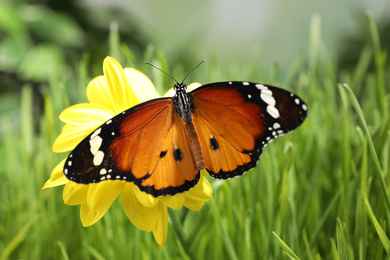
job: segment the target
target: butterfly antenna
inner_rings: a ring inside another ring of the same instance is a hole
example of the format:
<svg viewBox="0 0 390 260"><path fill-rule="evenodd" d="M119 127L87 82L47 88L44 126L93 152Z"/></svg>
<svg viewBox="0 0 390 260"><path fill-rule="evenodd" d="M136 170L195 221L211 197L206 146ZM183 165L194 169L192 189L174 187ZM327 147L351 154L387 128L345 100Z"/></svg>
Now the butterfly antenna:
<svg viewBox="0 0 390 260"><path fill-rule="evenodd" d="M200 63L189 72L184 78L181 83L183 83L188 76L196 69L204 62L207 60L205 59L203 59Z"/></svg>
<svg viewBox="0 0 390 260"><path fill-rule="evenodd" d="M160 71L164 73L174 80L177 84L179 82L172 76L166 72L154 65L148 62L143 63L151 66Z"/></svg>

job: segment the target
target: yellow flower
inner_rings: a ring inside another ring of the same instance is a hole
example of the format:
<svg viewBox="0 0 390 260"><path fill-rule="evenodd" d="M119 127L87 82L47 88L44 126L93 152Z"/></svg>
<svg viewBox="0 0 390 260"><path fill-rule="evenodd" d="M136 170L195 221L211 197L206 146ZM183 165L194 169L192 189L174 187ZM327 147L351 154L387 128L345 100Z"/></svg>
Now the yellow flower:
<svg viewBox="0 0 390 260"><path fill-rule="evenodd" d="M178 209L184 206L192 210L200 210L205 202L211 198L212 194L211 186L202 174L197 185L189 191L171 196L164 196L156 198L139 190L133 183L121 181L107 181L94 184L83 185L70 181L63 175L64 159L53 170L50 178L44 185L44 189L65 184L63 195L64 202L69 205L81 205L80 213L83 226L90 226L97 222L107 211L120 193L124 210L131 222L141 230L152 232L158 244L162 247L167 237L168 221L167 207ZM80 142L95 129L117 114L139 103L159 97L151 81L141 72L131 68L122 69L121 65L113 58L107 57L103 63L104 76L99 76L92 80L87 87L87 96L89 103L75 105L66 109L60 114L60 118L65 124L62 131L53 144L53 151L58 153L71 151ZM189 90L199 87L199 83L193 83L188 88ZM166 95L171 95L175 92L168 91Z"/></svg>

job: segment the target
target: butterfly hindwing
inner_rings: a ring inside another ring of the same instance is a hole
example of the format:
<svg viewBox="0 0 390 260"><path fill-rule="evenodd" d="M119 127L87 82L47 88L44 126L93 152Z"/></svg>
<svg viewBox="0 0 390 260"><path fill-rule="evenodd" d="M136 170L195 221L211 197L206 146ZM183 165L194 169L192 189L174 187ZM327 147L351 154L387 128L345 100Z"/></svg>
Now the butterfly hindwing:
<svg viewBox="0 0 390 260"><path fill-rule="evenodd" d="M196 185L200 177L200 172L196 165L190 149L188 137L185 131L184 124L180 117L174 113L172 123L164 142L164 144L159 154L159 158L151 176L137 185L143 190L148 189L150 194L155 196L170 195L186 191Z"/></svg>
<svg viewBox="0 0 390 260"><path fill-rule="evenodd" d="M162 98L146 102L125 111L109 120L84 139L69 155L64 166L64 173L67 178L78 183L89 184L109 180L123 180L135 183L141 190L154 196L170 195L187 190L192 187L198 182L200 175L190 151L189 144L182 121L175 112L172 98Z"/></svg>
<svg viewBox="0 0 390 260"><path fill-rule="evenodd" d="M294 129L302 123L307 113L307 108L304 102L297 96L285 90L267 85L244 82L226 82L224 83L214 83L205 85L191 92L192 100L194 105L193 120L203 152L206 169L212 177L225 179L240 175L255 166L264 146L278 136L282 135Z"/></svg>

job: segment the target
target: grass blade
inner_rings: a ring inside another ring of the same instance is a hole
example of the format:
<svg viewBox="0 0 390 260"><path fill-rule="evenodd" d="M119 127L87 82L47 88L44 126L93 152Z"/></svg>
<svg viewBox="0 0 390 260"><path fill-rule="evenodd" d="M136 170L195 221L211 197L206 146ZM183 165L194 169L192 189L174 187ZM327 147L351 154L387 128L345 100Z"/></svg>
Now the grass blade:
<svg viewBox="0 0 390 260"><path fill-rule="evenodd" d="M275 237L280 245L284 251L290 258L291 259L298 260L300 259L288 246L275 232L272 232L272 233Z"/></svg>
<svg viewBox="0 0 390 260"><path fill-rule="evenodd" d="M239 260L237 259L239 259L236 253L235 248L230 238L227 230L219 214L218 208L214 200L210 200L209 203L210 208L212 211L216 222L220 224L220 228L222 232L223 235L222 236L224 244L225 247L230 258L231 259Z"/></svg>
<svg viewBox="0 0 390 260"><path fill-rule="evenodd" d="M376 230L380 240L381 240L383 246L387 253L389 253L390 246L390 242L385 232L380 225L375 216L373 212L367 199L366 197L364 200L367 211L368 214Z"/></svg>
<svg viewBox="0 0 390 260"><path fill-rule="evenodd" d="M40 215L35 215L34 217L30 218L30 219L24 226L23 225L19 231L8 244L3 251L0 256L0 260L6 260L17 247L25 240L29 233L28 233L33 224L38 220L39 216Z"/></svg>
<svg viewBox="0 0 390 260"><path fill-rule="evenodd" d="M57 244L60 249L62 255L64 260L69 260L69 257L66 251L65 245L60 241L57 241Z"/></svg>
<svg viewBox="0 0 390 260"><path fill-rule="evenodd" d="M122 60L120 58L124 56L121 54L120 42L119 27L117 22L113 21L110 25L109 42L109 55L120 61Z"/></svg>
<svg viewBox="0 0 390 260"><path fill-rule="evenodd" d="M342 224L340 220L341 219L337 219L336 235L337 239L337 246L339 259L343 260L347 260L348 258L347 250L345 241L344 236Z"/></svg>
<svg viewBox="0 0 390 260"><path fill-rule="evenodd" d="M387 99L385 87L385 66L386 54L381 51L380 40L378 29L374 19L369 11L366 14L367 21L371 35L373 45L375 62L376 68L378 92L378 97L384 113L387 113L387 103L386 99Z"/></svg>
<svg viewBox="0 0 390 260"><path fill-rule="evenodd" d="M390 198L386 185L384 178L382 169L371 137L366 121L363 113L358 101L350 88L345 84L339 84L339 89L344 89L344 90L347 94L362 124L365 133L368 139L369 143L370 150L373 157L374 161L377 171L376 170L378 180L387 205L387 209L390 210Z"/></svg>

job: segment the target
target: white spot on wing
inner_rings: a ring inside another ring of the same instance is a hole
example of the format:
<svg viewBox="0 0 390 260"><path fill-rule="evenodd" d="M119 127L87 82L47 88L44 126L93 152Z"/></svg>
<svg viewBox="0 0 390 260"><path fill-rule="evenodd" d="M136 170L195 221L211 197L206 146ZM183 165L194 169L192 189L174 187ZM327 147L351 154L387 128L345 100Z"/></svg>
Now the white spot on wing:
<svg viewBox="0 0 390 260"><path fill-rule="evenodd" d="M100 175L105 175L107 172L108 171L104 168L103 167L100 171Z"/></svg>
<svg viewBox="0 0 390 260"><path fill-rule="evenodd" d="M274 106L275 106L276 102L276 101L272 95L272 91L270 90L261 90L260 96L263 101L269 105Z"/></svg>
<svg viewBox="0 0 390 260"><path fill-rule="evenodd" d="M302 104L302 109L305 111L307 111L307 106L304 104Z"/></svg>
<svg viewBox="0 0 390 260"><path fill-rule="evenodd" d="M94 154L93 163L95 166L99 166L103 161L104 157L104 152L102 151L97 151L95 155Z"/></svg>
<svg viewBox="0 0 390 260"><path fill-rule="evenodd" d="M268 105L266 110L267 110L268 113L274 118L275 118L275 119L280 117L280 115L278 109L276 107Z"/></svg>
<svg viewBox="0 0 390 260"><path fill-rule="evenodd" d="M102 139L99 135L98 135L94 136L94 137L90 139L89 144L90 142L90 150L93 155L95 155L98 151L99 150L103 140Z"/></svg>
<svg viewBox="0 0 390 260"><path fill-rule="evenodd" d="M72 165L72 161L68 161L68 166L71 166Z"/></svg>
<svg viewBox="0 0 390 260"><path fill-rule="evenodd" d="M68 173L68 169L65 168L64 170L64 174L67 175Z"/></svg>
<svg viewBox="0 0 390 260"><path fill-rule="evenodd" d="M301 104L300 103L300 100L297 98L294 100L297 105Z"/></svg>
<svg viewBox="0 0 390 260"><path fill-rule="evenodd" d="M243 82L242 84L246 86L249 85L249 82Z"/></svg>
<svg viewBox="0 0 390 260"><path fill-rule="evenodd" d="M276 121L273 125L273 128L276 129L280 128L282 126L278 123Z"/></svg>
<svg viewBox="0 0 390 260"><path fill-rule="evenodd" d="M99 128L96 130L95 131L91 136L90 139L94 139L93 138L101 133L101 128Z"/></svg>
<svg viewBox="0 0 390 260"><path fill-rule="evenodd" d="M268 90L268 89L265 85L261 84L255 84L256 87L260 90Z"/></svg>
<svg viewBox="0 0 390 260"><path fill-rule="evenodd" d="M113 122L112 121L111 119L107 121L106 124L107 125Z"/></svg>

